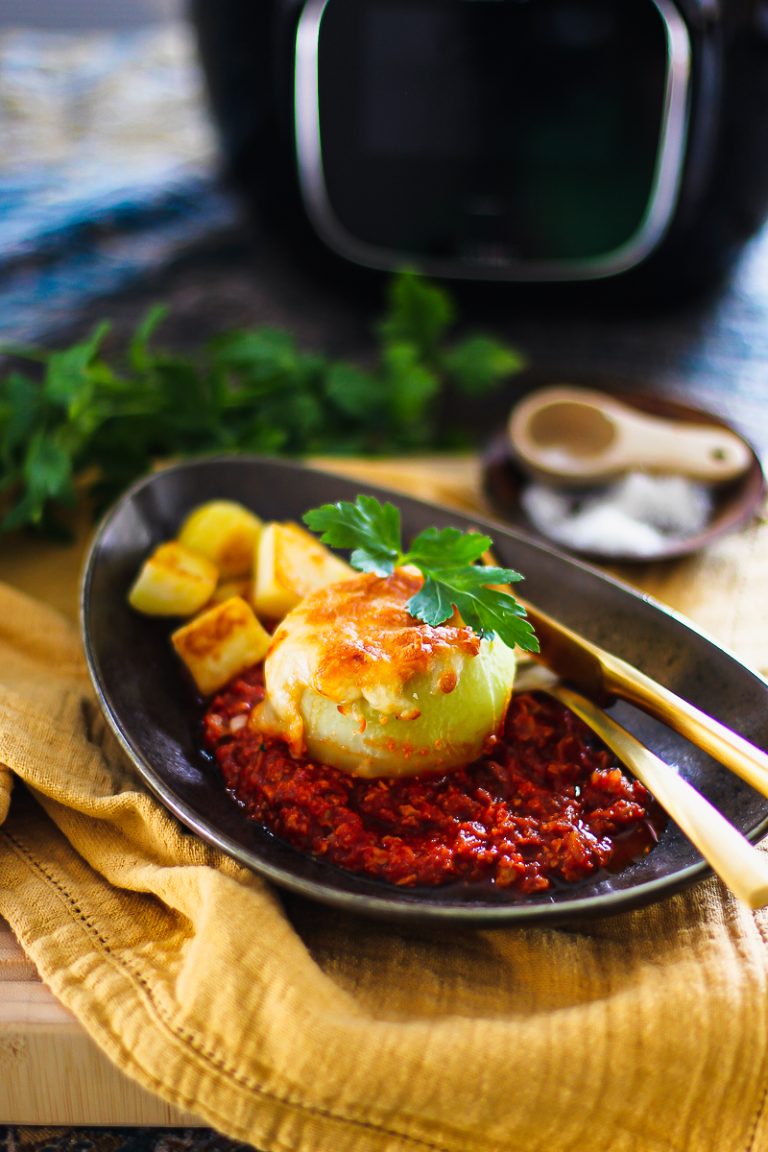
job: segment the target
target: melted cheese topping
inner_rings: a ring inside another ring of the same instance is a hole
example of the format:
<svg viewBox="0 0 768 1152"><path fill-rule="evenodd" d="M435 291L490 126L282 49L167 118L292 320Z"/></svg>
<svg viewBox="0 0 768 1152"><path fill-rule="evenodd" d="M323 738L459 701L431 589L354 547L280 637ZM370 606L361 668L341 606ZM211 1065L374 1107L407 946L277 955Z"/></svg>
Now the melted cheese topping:
<svg viewBox="0 0 768 1152"><path fill-rule="evenodd" d="M293 756L309 758L361 776L393 776L449 771L477 759L501 731L512 691L515 671L515 653L498 638L480 637L457 618L434 628L412 617L405 606L424 582L419 572L405 568L384 579L368 573L307 595L284 619L274 635L265 663L266 699L249 714L250 727L285 740Z"/></svg>
<svg viewBox="0 0 768 1152"><path fill-rule="evenodd" d="M385 579L369 574L325 588L305 598L285 619L276 631L265 665L267 696L295 756L305 750L304 721L301 714L302 698L307 688L336 704L342 712L363 699L382 715L414 720L421 712L408 684L427 675L430 693L450 693L456 688L464 662L478 655L481 645L480 637L465 625L449 623L433 627L411 617L405 605L423 584L420 574L401 568Z"/></svg>

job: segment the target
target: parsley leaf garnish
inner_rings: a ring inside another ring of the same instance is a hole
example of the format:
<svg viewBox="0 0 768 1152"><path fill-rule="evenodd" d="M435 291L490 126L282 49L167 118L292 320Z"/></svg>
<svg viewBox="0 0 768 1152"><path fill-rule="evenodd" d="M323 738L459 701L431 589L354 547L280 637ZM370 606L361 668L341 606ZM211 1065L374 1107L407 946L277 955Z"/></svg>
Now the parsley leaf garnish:
<svg viewBox="0 0 768 1152"><path fill-rule="evenodd" d="M484 534L461 531L452 527L439 529L431 527L418 534L404 551L399 510L389 502L382 504L372 495L359 495L355 502L342 501L311 510L304 515L304 522L327 546L351 551L350 562L358 570L388 576L398 567L413 565L425 576L422 588L407 602L408 611L416 618L433 626L444 623L457 610L466 624L481 635L498 635L506 644L537 652L538 644L524 609L507 590L496 586L519 582L523 576L511 569L478 563L491 546L492 540Z"/></svg>
<svg viewBox="0 0 768 1152"><path fill-rule="evenodd" d="M390 503L381 504L373 496L360 495L355 503L345 502L326 506L308 512L303 518L312 531L322 534L321 539L332 548L343 548L351 551L350 563L359 570L383 576L391 574L396 566L402 563L400 511Z"/></svg>

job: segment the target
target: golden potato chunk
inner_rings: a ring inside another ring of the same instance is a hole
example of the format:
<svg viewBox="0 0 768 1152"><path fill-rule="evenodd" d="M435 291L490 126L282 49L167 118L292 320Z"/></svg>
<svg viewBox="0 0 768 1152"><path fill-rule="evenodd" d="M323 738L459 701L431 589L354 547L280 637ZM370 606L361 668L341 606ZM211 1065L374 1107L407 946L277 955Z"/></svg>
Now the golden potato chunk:
<svg viewBox="0 0 768 1152"><path fill-rule="evenodd" d="M168 542L158 546L143 564L128 596L129 602L133 608L144 614L158 616L188 616L196 612L210 599L218 580L218 569L209 559L175 542Z"/></svg>
<svg viewBox="0 0 768 1152"><path fill-rule="evenodd" d="M216 565L223 580L247 575L251 572L256 544L262 528L262 520L238 502L223 500L213 500L199 506L190 513L184 522L177 538L182 545L207 557Z"/></svg>
<svg viewBox="0 0 768 1152"><path fill-rule="evenodd" d="M258 615L280 621L305 595L327 585L356 576L353 569L298 524L291 522L272 522L264 526L258 544L255 572L253 602Z"/></svg>
<svg viewBox="0 0 768 1152"><path fill-rule="evenodd" d="M249 605L239 597L232 598L205 611L173 633L171 639L176 652L188 669L201 695L208 696L221 688L232 678L264 657L271 641L270 635L262 626Z"/></svg>

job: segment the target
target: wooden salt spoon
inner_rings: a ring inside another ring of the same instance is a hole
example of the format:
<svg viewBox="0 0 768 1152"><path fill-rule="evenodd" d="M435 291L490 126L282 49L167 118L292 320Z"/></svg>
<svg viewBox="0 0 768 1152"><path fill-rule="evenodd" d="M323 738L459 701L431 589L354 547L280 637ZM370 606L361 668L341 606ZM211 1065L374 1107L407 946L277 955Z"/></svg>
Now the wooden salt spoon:
<svg viewBox="0 0 768 1152"><path fill-rule="evenodd" d="M601 392L570 386L556 386L531 393L512 409L508 424L509 441L516 457L531 472L564 485L583 485L606 481L627 471L638 470L687 476L693 479L716 483L733 479L745 472L750 463L750 451L744 440L723 426L678 421L645 414Z"/></svg>

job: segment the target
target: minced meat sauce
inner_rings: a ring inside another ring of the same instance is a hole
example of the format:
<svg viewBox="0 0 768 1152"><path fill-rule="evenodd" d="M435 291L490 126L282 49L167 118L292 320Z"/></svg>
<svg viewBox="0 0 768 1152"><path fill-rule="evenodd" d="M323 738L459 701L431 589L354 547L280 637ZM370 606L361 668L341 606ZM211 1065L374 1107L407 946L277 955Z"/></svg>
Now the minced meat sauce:
<svg viewBox="0 0 768 1152"><path fill-rule="evenodd" d="M503 733L482 759L444 775L369 779L357 777L327 765L291 756L282 740L267 738L247 726L248 712L264 695L262 669L256 668L232 681L210 704L204 716L204 746L217 762L227 788L249 816L295 847L347 870L406 887L485 882L522 895L544 892L555 885L580 881L601 869L617 869L651 849L664 822L660 810L644 786L624 773L613 756L581 721L559 703L542 695L523 693L513 696Z"/></svg>

